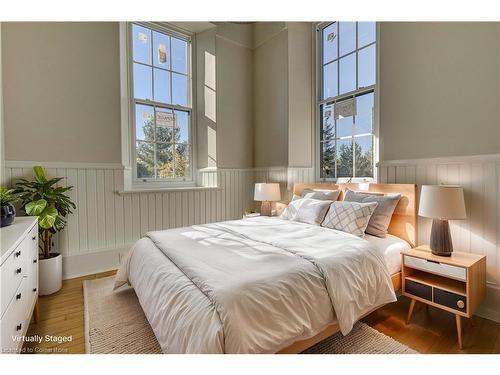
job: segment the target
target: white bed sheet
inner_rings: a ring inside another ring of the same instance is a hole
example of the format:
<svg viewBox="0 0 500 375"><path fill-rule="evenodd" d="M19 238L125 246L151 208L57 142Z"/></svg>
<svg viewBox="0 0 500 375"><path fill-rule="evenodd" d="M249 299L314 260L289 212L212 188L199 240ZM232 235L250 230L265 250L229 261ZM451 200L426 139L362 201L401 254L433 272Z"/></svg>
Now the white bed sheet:
<svg viewBox="0 0 500 375"><path fill-rule="evenodd" d="M379 250L383 255L390 273L391 275L395 273L400 272L401 268L401 257L400 252L411 248L410 244L404 240L391 234L387 234L385 238L382 238L366 234L364 238Z"/></svg>

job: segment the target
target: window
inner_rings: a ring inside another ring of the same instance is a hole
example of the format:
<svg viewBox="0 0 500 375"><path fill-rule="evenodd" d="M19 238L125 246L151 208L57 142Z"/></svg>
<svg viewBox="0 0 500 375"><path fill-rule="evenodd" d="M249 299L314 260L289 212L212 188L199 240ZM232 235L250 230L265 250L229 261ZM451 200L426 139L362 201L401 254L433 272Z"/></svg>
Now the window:
<svg viewBox="0 0 500 375"><path fill-rule="evenodd" d="M191 124L192 120L191 87L191 42L189 37L156 25L132 23L130 27L129 63L131 107L130 111L133 124L134 155L133 159L133 177L137 182L162 181L192 181L192 133Z"/></svg>
<svg viewBox="0 0 500 375"><path fill-rule="evenodd" d="M375 125L376 65L376 22L333 22L320 25L318 32L318 78L319 145L319 177L323 179L353 178L374 178Z"/></svg>

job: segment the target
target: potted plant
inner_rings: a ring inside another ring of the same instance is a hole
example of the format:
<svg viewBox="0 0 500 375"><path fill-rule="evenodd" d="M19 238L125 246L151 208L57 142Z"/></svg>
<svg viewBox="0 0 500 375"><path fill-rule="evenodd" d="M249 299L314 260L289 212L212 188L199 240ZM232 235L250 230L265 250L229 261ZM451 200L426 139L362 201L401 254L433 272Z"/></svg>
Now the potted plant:
<svg viewBox="0 0 500 375"><path fill-rule="evenodd" d="M19 180L16 184L15 192L18 193L21 200L23 210L30 216L38 216L39 236L41 247L39 266L39 295L46 295L51 294L61 289L62 285L62 257L60 253L53 252L53 235L62 230L66 225L66 216L72 213L72 209L76 209L76 205L71 200L65 193L73 188L72 186L62 187L58 187L55 185L65 177L60 177L49 179L46 178L43 167L36 165L33 169L35 181L29 181L24 179Z"/></svg>
<svg viewBox="0 0 500 375"><path fill-rule="evenodd" d="M15 193L13 189L8 189L4 187L0 187L1 214L1 220L0 227L10 226L14 221L16 215L16 211L13 203L16 203L20 199L18 194Z"/></svg>

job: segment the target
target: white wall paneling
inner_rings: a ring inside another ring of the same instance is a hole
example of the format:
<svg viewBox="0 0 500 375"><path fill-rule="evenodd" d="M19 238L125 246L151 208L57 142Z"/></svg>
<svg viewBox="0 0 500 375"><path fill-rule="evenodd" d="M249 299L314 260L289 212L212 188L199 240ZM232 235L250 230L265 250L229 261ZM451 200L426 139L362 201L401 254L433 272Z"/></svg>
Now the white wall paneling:
<svg viewBox="0 0 500 375"><path fill-rule="evenodd" d="M269 168L258 168L254 169L255 177L255 182L279 182L281 186L282 200L285 201L289 201L292 194L293 184L297 182L314 182L315 176L313 168L301 167L271 167Z"/></svg>
<svg viewBox="0 0 500 375"><path fill-rule="evenodd" d="M458 157L388 161L379 163L379 174L381 183L416 183L419 188L425 184L455 184L463 186L467 213L467 220L450 221L454 250L482 254L487 256L487 280L488 290L486 300L478 311L480 315L500 321L500 154ZM418 217L418 245L429 243L431 219Z"/></svg>
<svg viewBox="0 0 500 375"><path fill-rule="evenodd" d="M163 192L145 192L119 195L115 192L122 190L123 168L115 164L46 163L6 161L6 174L7 182L22 177L32 178L31 167L37 163L46 167L48 175L67 177L63 184L74 185L70 195L78 205L76 212L68 218L68 227L57 236L58 247L65 257L64 277L68 278L116 268L120 258L134 242L148 231L240 218L245 209L258 208L259 204L253 201L253 184L257 182L280 182L282 190L282 200L286 201L291 198L291 190L295 182L314 182L314 168L275 167L248 169L201 169L199 179L207 189ZM487 271L488 291L486 301L478 311L480 315L500 321L500 154L470 157L404 160L379 163L379 177L381 183L414 183L418 185L443 183L463 185L468 219L450 222L455 250L485 254L487 258ZM428 243L431 220L418 217L418 244Z"/></svg>
<svg viewBox="0 0 500 375"><path fill-rule="evenodd" d="M57 237L57 248L66 257L64 274L65 278L116 268L120 255L148 231L240 218L245 210L253 206L253 193L254 173L253 169L209 169L200 171L200 179L205 186L212 189L160 192L146 192L122 194L116 194L123 189L123 168L118 164L52 163L23 162L7 161L5 171L7 180L12 184L19 178L33 179L32 166L38 164L44 166L49 177L67 177L60 183L75 186L69 195L77 205L76 212L68 217L68 225Z"/></svg>

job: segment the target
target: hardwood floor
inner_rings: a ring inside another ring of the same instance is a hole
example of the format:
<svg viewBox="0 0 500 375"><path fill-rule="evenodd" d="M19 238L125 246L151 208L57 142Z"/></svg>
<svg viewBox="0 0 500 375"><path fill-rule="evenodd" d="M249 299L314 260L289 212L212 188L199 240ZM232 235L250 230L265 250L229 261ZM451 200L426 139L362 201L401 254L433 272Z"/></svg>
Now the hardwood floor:
<svg viewBox="0 0 500 375"><path fill-rule="evenodd" d="M40 343L27 342L23 347L23 353L42 354L40 353L57 354L72 354L85 353L84 323L83 280L87 280L114 275L116 271L106 272L63 281L63 288L58 292L49 296L43 296L39 297L39 319L38 323L31 323L28 329L27 336L32 336L37 335L44 338ZM67 337L71 336L71 341L60 343L44 340L46 335Z"/></svg>
<svg viewBox="0 0 500 375"><path fill-rule="evenodd" d="M454 314L453 315L432 307L427 308L422 304L417 303L410 325L405 324L406 316L409 306L409 299L400 296L398 302L385 306L362 320L379 331L412 348L422 353L500 353L500 324L480 317L474 317L474 326L468 321L464 319L464 349L460 351L458 347ZM56 343L44 340L40 343L26 343L23 349L25 353L85 353L84 334L84 317L82 281L113 275L115 271L98 274L64 281L62 290L52 296L40 297L39 301L40 309L40 319L38 323L31 323L27 335L31 336L35 335L72 336L72 342Z"/></svg>
<svg viewBox="0 0 500 375"><path fill-rule="evenodd" d="M421 353L436 353L440 354L465 353L500 353L500 323L474 316L473 323L464 317L462 326L463 332L463 351L458 347L455 315L430 306L417 302L410 323L406 326L406 319L410 303L408 298L401 296L397 302L384 306L362 320L379 331L412 348Z"/></svg>

